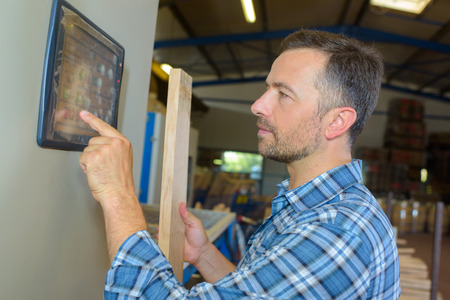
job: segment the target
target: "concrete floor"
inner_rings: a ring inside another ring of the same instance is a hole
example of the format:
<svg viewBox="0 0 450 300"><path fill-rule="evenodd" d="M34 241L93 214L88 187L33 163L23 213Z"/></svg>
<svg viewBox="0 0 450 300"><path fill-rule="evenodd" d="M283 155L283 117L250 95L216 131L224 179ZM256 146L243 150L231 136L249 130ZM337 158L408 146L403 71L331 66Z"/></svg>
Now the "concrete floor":
<svg viewBox="0 0 450 300"><path fill-rule="evenodd" d="M416 233L414 234L399 234L398 238L407 240L407 244L401 247L415 248L415 252L414 257L421 258L427 264L431 278L432 257L434 237L432 233ZM450 235L448 234L442 237L442 242L440 263L439 282L438 289L442 296L442 300L450 300Z"/></svg>

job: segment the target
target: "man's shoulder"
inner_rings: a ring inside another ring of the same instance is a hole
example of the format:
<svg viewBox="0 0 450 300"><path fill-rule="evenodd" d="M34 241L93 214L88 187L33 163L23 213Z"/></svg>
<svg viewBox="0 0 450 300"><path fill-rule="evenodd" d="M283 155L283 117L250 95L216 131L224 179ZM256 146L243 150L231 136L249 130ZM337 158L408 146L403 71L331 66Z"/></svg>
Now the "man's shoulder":
<svg viewBox="0 0 450 300"><path fill-rule="evenodd" d="M283 224L289 224L285 230L292 231L300 230L305 226L332 227L339 231L358 236L371 248L375 247L380 242L386 245L391 242L394 237L392 227L387 217L377 201L367 189L362 184L356 184L335 196L327 202L319 206L311 208L300 213L293 211L289 214L289 220L284 220Z"/></svg>

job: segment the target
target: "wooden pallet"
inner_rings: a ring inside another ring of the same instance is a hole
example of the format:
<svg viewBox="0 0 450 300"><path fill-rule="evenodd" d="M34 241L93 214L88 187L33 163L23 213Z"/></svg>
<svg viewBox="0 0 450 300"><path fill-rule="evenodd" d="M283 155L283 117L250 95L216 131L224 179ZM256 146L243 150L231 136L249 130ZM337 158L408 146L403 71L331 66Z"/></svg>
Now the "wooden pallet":
<svg viewBox="0 0 450 300"><path fill-rule="evenodd" d="M399 244L403 246L407 243L402 241L396 245L398 245L400 272L400 277L401 293L400 300L429 300L431 296L431 291L432 283L427 265L422 259L412 256L416 253L414 248L402 247ZM437 299L443 299L440 294Z"/></svg>

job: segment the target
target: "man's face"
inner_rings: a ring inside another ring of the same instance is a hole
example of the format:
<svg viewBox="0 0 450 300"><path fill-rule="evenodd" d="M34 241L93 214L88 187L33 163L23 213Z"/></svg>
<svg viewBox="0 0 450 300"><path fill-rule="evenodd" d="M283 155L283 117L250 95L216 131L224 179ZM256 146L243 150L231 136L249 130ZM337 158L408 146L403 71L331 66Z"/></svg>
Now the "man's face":
<svg viewBox="0 0 450 300"><path fill-rule="evenodd" d="M326 56L319 52L308 49L286 51L276 59L266 80L267 90L252 106L252 111L258 118L258 127L259 151L265 157L284 163L290 163L310 156L319 149L323 138L321 120L317 115L317 106L320 95L314 84L319 72L323 70L326 62Z"/></svg>

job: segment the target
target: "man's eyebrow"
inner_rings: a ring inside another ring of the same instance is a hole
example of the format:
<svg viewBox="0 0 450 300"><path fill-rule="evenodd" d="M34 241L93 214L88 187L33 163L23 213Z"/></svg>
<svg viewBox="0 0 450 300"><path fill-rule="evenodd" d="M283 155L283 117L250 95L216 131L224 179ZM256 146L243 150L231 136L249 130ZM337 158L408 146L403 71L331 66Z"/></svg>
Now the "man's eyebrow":
<svg viewBox="0 0 450 300"><path fill-rule="evenodd" d="M268 86L272 86L285 89L289 91L291 93L296 97L299 98L299 96L297 92L290 86L283 82L275 82L271 84L270 85L267 81L266 84Z"/></svg>

